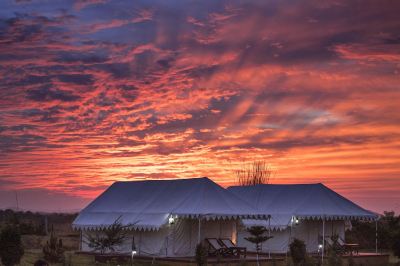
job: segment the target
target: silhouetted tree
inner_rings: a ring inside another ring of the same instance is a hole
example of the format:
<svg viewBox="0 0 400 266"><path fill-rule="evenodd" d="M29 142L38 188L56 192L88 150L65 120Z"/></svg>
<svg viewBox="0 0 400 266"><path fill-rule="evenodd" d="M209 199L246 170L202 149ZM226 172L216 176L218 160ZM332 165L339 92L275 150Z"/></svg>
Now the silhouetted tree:
<svg viewBox="0 0 400 266"><path fill-rule="evenodd" d="M238 184L242 186L247 186L261 184L268 184L271 176L272 172L269 165L264 161L254 161L253 163L247 164L242 165L242 168L235 171L235 172L237 179Z"/></svg>

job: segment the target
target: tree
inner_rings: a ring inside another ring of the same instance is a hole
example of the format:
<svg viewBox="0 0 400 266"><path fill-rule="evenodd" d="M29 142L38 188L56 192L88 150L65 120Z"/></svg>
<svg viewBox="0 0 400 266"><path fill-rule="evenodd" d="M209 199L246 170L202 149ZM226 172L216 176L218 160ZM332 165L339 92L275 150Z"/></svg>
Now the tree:
<svg viewBox="0 0 400 266"><path fill-rule="evenodd" d="M197 244L195 252L195 259L198 266L208 265L207 264L207 258L208 254L207 249L203 244L199 243L200 244Z"/></svg>
<svg viewBox="0 0 400 266"><path fill-rule="evenodd" d="M304 263L306 260L306 255L307 257L306 251L306 247L304 241L294 238L293 242L289 245L290 255L294 264L295 265L299 265L304 264Z"/></svg>
<svg viewBox="0 0 400 266"><path fill-rule="evenodd" d="M399 232L396 237L393 244L392 243L392 248L393 254L399 258L400 258L400 232Z"/></svg>
<svg viewBox="0 0 400 266"><path fill-rule="evenodd" d="M247 186L261 184L268 184L272 171L269 165L264 161L254 161L253 163L247 164L242 165L242 168L235 171L235 172L237 179L238 184L242 186Z"/></svg>
<svg viewBox="0 0 400 266"><path fill-rule="evenodd" d="M3 266L12 266L19 263L24 253L24 250L22 245L21 236L17 227L8 225L2 231L0 235L0 255Z"/></svg>
<svg viewBox="0 0 400 266"><path fill-rule="evenodd" d="M260 252L262 249L261 245L266 241L271 238L273 238L271 236L267 236L263 235L268 231L264 226L253 226L247 229L251 236L249 237L245 237L245 241L246 240L254 244L255 244L256 248L257 258L257 265L258 263L258 256Z"/></svg>
<svg viewBox="0 0 400 266"><path fill-rule="evenodd" d="M107 251L115 252L115 246L121 245L126 239L128 235L128 231L127 229L131 228L134 224L122 225L121 216L116 219L112 225L105 229L101 231L94 234L88 234L84 237L86 238L85 243L91 248L95 251L100 251L101 255Z"/></svg>

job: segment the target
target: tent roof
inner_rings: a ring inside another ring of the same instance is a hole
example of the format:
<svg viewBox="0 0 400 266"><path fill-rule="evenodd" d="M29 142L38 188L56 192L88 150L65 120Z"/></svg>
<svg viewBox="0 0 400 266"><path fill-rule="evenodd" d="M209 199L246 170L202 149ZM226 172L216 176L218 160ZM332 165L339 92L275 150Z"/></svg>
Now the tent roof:
<svg viewBox="0 0 400 266"><path fill-rule="evenodd" d="M122 224L134 224L133 228L154 230L159 228L166 223L170 215L192 218L199 217L204 217L205 219L230 218L246 218L265 217L265 215L258 215L256 209L209 179L205 177L203 178L167 180L153 180L121 182L114 182L109 188L93 201L84 209L80 213L73 223L74 228L79 228L94 229L107 227L112 224L117 218L121 217Z"/></svg>
<svg viewBox="0 0 400 266"><path fill-rule="evenodd" d="M281 185L275 184L248 186L235 186L227 188L239 197L251 204L261 212L270 214L272 217L271 222L275 216L280 223L286 221L287 226L293 216L304 219L344 219L342 220L359 219L372 220L377 218L377 215L364 209L347 199L320 183L316 184L301 184Z"/></svg>

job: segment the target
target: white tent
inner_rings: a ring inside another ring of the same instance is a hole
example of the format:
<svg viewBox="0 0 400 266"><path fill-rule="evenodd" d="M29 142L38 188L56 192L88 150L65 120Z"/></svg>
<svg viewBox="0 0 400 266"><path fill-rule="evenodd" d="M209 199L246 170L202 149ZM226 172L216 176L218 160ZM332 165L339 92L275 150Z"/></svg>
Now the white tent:
<svg viewBox="0 0 400 266"><path fill-rule="evenodd" d="M250 204L262 213L267 213L271 215L271 221L255 219L243 219L243 227L238 228L238 245L245 246L250 250L254 250L254 246L244 239L248 234L245 229L253 225L263 225L271 228L273 238L267 241L263 247L263 252L283 253L287 252L290 241L295 237L305 241L308 252L317 252L322 241L322 236L331 236L336 234L344 239L345 227L350 225L348 221L355 219L372 220L377 219L377 215L364 209L328 188L322 184L312 184L278 185L273 184L269 185L241 186L228 187L228 190L232 192L242 199Z"/></svg>
<svg viewBox="0 0 400 266"><path fill-rule="evenodd" d="M235 240L236 236L236 223L239 218L261 218L266 216L260 215L253 207L207 178L197 178L193 179L161 180L134 181L130 182L116 182L85 208L80 213L73 223L73 227L82 231L84 235L94 230L101 230L111 225L118 217L124 226L132 224L132 238L118 248L118 252L131 252L132 242L140 255L165 256L192 256L198 241L207 237L228 237ZM89 247L82 240L82 251L91 251ZM170 218L174 220L173 224L169 224Z"/></svg>

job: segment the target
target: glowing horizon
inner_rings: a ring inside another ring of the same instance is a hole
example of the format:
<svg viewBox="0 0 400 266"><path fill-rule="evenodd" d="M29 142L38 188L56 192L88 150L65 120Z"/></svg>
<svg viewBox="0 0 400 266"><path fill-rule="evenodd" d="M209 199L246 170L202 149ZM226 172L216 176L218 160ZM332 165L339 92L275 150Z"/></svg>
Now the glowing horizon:
<svg viewBox="0 0 400 266"><path fill-rule="evenodd" d="M398 17L399 3L367 1L363 5L344 1L307 1L296 3L288 1L262 1L242 2L210 1L194 2L79 0L74 1L6 0L0 6L0 208L15 207L15 190L20 196L20 208L38 210L68 210L81 208L115 181L160 178L182 178L206 176L225 187L235 183L234 171L244 162L264 159L275 172L270 183L323 183L367 209L381 212L385 210L400 210L400 21Z"/></svg>

